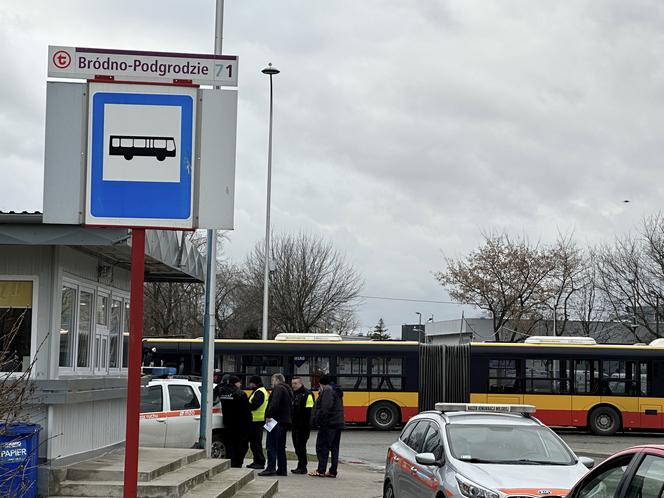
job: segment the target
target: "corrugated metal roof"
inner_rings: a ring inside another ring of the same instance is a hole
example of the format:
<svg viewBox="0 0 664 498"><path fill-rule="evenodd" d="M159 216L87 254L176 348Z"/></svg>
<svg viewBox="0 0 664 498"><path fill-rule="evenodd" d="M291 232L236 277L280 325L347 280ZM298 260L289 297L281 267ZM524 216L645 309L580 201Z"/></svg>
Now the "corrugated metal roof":
<svg viewBox="0 0 664 498"><path fill-rule="evenodd" d="M42 223L42 212L28 212L0 211L0 245L61 245L73 247L88 253L99 256L122 267L130 269L131 231L125 228L90 228L77 225L54 225ZM182 238L181 231L146 230L145 273L146 281L205 281L204 258L186 237Z"/></svg>

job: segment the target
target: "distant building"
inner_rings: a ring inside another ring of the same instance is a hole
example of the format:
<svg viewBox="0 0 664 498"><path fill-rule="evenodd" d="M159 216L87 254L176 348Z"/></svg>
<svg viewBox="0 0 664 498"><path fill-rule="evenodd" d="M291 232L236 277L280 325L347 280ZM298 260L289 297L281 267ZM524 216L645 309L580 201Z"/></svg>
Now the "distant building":
<svg viewBox="0 0 664 498"><path fill-rule="evenodd" d="M592 322L568 321L564 324L560 321L556 324L557 328L557 335L570 336L588 336L594 338L598 343L621 344L650 343L655 337L644 328L639 326L632 328L625 325L630 322L626 320L614 320L610 321L596 321ZM422 325L427 343L438 344L459 344L471 342L492 342L496 340L493 331L493 320L484 318L467 318L462 319L431 322ZM501 339L507 341L511 340L520 341L525 337L519 331L531 328L529 335L548 336L554 336L553 322L549 320L542 320L535 324L522 322L518 325L508 321L501 333ZM402 338L407 339L403 335L404 327L419 327L403 325L402 330ZM415 338L410 340L419 340Z"/></svg>

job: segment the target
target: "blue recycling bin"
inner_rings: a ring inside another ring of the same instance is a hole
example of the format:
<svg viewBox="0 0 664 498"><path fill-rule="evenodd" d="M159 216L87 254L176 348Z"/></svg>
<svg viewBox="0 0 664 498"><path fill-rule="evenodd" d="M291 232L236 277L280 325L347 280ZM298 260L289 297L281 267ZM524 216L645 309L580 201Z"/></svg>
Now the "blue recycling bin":
<svg viewBox="0 0 664 498"><path fill-rule="evenodd" d="M18 497L25 498L33 498L37 496L37 486L39 439L40 426L36 424L19 423L21 424L0 425L0 498Z"/></svg>

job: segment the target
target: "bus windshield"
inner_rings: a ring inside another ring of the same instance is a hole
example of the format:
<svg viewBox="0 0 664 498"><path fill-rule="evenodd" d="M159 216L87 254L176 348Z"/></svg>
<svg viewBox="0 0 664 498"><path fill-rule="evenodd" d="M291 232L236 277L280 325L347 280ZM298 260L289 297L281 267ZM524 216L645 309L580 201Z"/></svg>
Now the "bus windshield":
<svg viewBox="0 0 664 498"><path fill-rule="evenodd" d="M574 465L576 461L573 455L549 429L539 426L527 427L523 426L464 424L450 424L447 428L448 438L452 455L459 460L477 463L533 465Z"/></svg>

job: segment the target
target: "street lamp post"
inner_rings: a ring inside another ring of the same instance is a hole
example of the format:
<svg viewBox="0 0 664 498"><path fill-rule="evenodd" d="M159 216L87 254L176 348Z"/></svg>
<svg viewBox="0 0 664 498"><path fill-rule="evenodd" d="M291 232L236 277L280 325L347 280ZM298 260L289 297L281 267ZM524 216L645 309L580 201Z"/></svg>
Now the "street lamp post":
<svg viewBox="0 0 664 498"><path fill-rule="evenodd" d="M269 128L268 151L267 191L266 208L266 219L265 252L264 285L262 324L262 340L268 340L268 324L269 288L270 266L270 216L271 194L272 153L273 104L273 76L281 72L270 63L262 71L263 74L269 75L270 81L269 112Z"/></svg>
<svg viewBox="0 0 664 498"><path fill-rule="evenodd" d="M418 330L417 328L418 334L418 338L419 342L423 342L422 339L421 335L423 332L421 325L422 325L422 313L420 312L416 312L414 313L418 315Z"/></svg>

